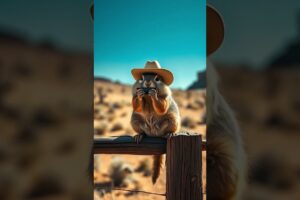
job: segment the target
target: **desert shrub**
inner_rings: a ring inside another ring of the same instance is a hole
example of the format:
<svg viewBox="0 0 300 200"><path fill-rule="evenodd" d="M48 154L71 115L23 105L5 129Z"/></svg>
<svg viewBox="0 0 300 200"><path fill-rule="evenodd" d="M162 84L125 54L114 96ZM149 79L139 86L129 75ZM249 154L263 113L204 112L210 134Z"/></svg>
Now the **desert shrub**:
<svg viewBox="0 0 300 200"><path fill-rule="evenodd" d="M139 163L139 166L134 170L137 172L143 173L144 176L150 176L152 173L150 163L148 159L146 159L144 160Z"/></svg>
<svg viewBox="0 0 300 200"><path fill-rule="evenodd" d="M99 120L94 120L94 134L98 135L102 135L106 133L104 132L106 132L108 127L107 123L98 121Z"/></svg>
<svg viewBox="0 0 300 200"><path fill-rule="evenodd" d="M195 110L199 108L199 106L195 103L188 103L186 106L187 109Z"/></svg>
<svg viewBox="0 0 300 200"><path fill-rule="evenodd" d="M254 162L250 171L249 175L251 183L256 184L278 190L288 190L292 188L295 184L295 179L294 175L292 171L286 162L277 156L268 153L264 155L263 155L255 161Z"/></svg>
<svg viewBox="0 0 300 200"><path fill-rule="evenodd" d="M100 87L96 89L96 96L98 96L98 104L104 104L105 102L105 100L107 96L107 94L102 87ZM95 97L94 98L95 100Z"/></svg>
<svg viewBox="0 0 300 200"><path fill-rule="evenodd" d="M13 66L14 72L14 74L18 76L18 77L22 77L26 78L30 77L33 73L33 71L32 66L31 66L26 63L22 62L19 62L14 65L16 66Z"/></svg>
<svg viewBox="0 0 300 200"><path fill-rule="evenodd" d="M190 99L192 96L192 91L187 91L186 96L187 99Z"/></svg>
<svg viewBox="0 0 300 200"><path fill-rule="evenodd" d="M124 112L119 116L123 117L127 116L127 112Z"/></svg>
<svg viewBox="0 0 300 200"><path fill-rule="evenodd" d="M100 108L95 106L94 109L94 119L101 120L105 119L106 118L104 114L101 110Z"/></svg>
<svg viewBox="0 0 300 200"><path fill-rule="evenodd" d="M195 128L196 127L196 123L193 119L189 117L186 117L182 119L181 125L188 128Z"/></svg>
<svg viewBox="0 0 300 200"><path fill-rule="evenodd" d="M109 106L109 108L107 112L109 114L114 114L115 112L115 108L113 106Z"/></svg>
<svg viewBox="0 0 300 200"><path fill-rule="evenodd" d="M203 109L206 105L205 102L205 100L196 100L195 103L198 107L199 108Z"/></svg>
<svg viewBox="0 0 300 200"><path fill-rule="evenodd" d="M116 123L112 126L111 131L116 131L123 130L124 127L123 126L121 123Z"/></svg>
<svg viewBox="0 0 300 200"><path fill-rule="evenodd" d="M121 102L114 102L111 107L115 109L119 109L123 107L123 103Z"/></svg>
<svg viewBox="0 0 300 200"><path fill-rule="evenodd" d="M107 114L107 118L109 122L112 122L116 117L117 116L113 114L109 114L108 116Z"/></svg>
<svg viewBox="0 0 300 200"><path fill-rule="evenodd" d="M102 113L98 113L94 114L94 119L99 120L104 120L105 119L105 115Z"/></svg>
<svg viewBox="0 0 300 200"><path fill-rule="evenodd" d="M126 181L128 180L130 176L133 172L133 168L128 164L126 164L123 160L118 157L115 157L112 161L109 168L109 176L113 182L114 186L120 187L121 186L125 186L127 185Z"/></svg>
<svg viewBox="0 0 300 200"><path fill-rule="evenodd" d="M113 89L110 87L108 87L106 91L108 92L106 93L113 93Z"/></svg>
<svg viewBox="0 0 300 200"><path fill-rule="evenodd" d="M121 93L123 94L126 93L126 87L124 85L121 89Z"/></svg>
<svg viewBox="0 0 300 200"><path fill-rule="evenodd" d="M70 77L72 74L72 65L66 62L63 62L58 68L58 75L59 77L64 79Z"/></svg>

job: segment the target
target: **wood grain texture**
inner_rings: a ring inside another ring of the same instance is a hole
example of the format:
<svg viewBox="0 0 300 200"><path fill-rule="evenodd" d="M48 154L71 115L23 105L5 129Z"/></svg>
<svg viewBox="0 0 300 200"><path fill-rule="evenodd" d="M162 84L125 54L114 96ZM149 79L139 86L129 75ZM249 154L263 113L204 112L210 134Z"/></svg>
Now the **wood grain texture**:
<svg viewBox="0 0 300 200"><path fill-rule="evenodd" d="M167 152L166 156L167 166L167 179L166 194L167 200L202 200L202 143L200 135L190 135L184 134L182 135L178 135L170 138L167 143Z"/></svg>

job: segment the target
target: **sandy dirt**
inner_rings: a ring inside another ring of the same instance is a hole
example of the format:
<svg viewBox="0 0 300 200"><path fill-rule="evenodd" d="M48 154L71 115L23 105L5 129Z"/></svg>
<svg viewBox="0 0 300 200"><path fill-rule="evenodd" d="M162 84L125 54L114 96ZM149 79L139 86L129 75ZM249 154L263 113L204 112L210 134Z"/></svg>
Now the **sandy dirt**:
<svg viewBox="0 0 300 200"><path fill-rule="evenodd" d="M130 173L126 177L124 181L124 185L120 186L125 189L145 191L164 195L166 182L165 167L163 167L162 172L156 184L152 185L151 178L152 160L150 156L116 155L97 155L95 158L94 174L95 190L95 196L102 196L101 199L136 200L161 200L166 198L161 195L152 195L148 194L114 190L111 191L113 180L109 176L111 168L111 164L116 160L121 160L122 164L130 169ZM130 135L133 136L135 134L130 125L130 117L132 112L131 101L131 87L124 85L101 81L94 81L95 92L94 105L94 126L95 130L94 137ZM204 92L199 90L188 92L186 91L174 90L173 93L175 99L179 106L183 123L181 131L188 131L202 134L205 140L206 126L201 117L205 111L205 97ZM141 171L137 170L142 164L146 162L145 169ZM205 168L205 153L203 153L203 168ZM204 170L203 181L205 186L205 172ZM105 96L102 102L101 96ZM108 189L102 189L106 187Z"/></svg>

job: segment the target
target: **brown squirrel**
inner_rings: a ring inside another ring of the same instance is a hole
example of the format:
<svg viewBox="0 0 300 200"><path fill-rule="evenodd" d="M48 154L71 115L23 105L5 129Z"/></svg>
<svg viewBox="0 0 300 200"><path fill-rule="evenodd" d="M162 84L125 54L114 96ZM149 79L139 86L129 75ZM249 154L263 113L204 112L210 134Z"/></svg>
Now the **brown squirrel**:
<svg viewBox="0 0 300 200"><path fill-rule="evenodd" d="M246 163L246 156L243 144L241 132L233 112L219 91L218 86L217 74L212 63L207 60L207 112L207 129L206 133L207 145L207 183L206 187L207 193L207 199L212 200L240 200L242 197L242 193L246 183L247 170ZM211 54L218 49L222 42L224 35L224 26L222 18L217 11L210 6L207 6L207 55Z"/></svg>
<svg viewBox="0 0 300 200"><path fill-rule="evenodd" d="M207 199L216 200L240 200L242 193L245 186L247 173L246 162L246 157L242 139L242 135L233 112L217 88L217 75L212 64L208 62L207 69L208 82L207 91L207 130L206 134L207 144L207 183L206 187L207 193Z"/></svg>
<svg viewBox="0 0 300 200"><path fill-rule="evenodd" d="M133 128L138 134L134 137L136 142L139 143L145 135L153 137L165 137L167 138L179 130L181 121L178 107L172 96L171 90L169 86L173 80L173 76L171 72L165 69L162 69L157 61L148 61L146 64L144 69L133 69L132 74L137 81L134 84L132 88L132 100L133 112L131 118L131 124ZM162 155L158 156L154 156L152 180L154 185L159 176L162 159Z"/></svg>

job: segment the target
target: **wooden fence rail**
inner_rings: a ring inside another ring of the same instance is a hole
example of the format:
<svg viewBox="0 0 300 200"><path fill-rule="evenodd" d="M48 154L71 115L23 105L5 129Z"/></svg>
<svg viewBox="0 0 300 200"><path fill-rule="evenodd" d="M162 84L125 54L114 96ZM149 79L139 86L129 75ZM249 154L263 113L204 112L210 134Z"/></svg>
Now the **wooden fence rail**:
<svg viewBox="0 0 300 200"><path fill-rule="evenodd" d="M166 150L167 140L162 138L149 137L145 137L140 144L136 144L132 136L116 136L114 137L103 137L95 139L94 140L94 154L118 154L141 155L158 155L165 154ZM206 142L207 141L203 140L201 146L202 144L202 151L206 151Z"/></svg>
<svg viewBox="0 0 300 200"><path fill-rule="evenodd" d="M166 163L167 175L166 184L167 182L166 191L166 200L202 200L202 151L206 150L206 142L201 140L201 135L190 135L187 133L182 133L168 139L149 137L145 137L140 144L136 144L132 136L127 136L111 137L94 139L94 154L119 154L142 155L159 155L166 154Z"/></svg>

